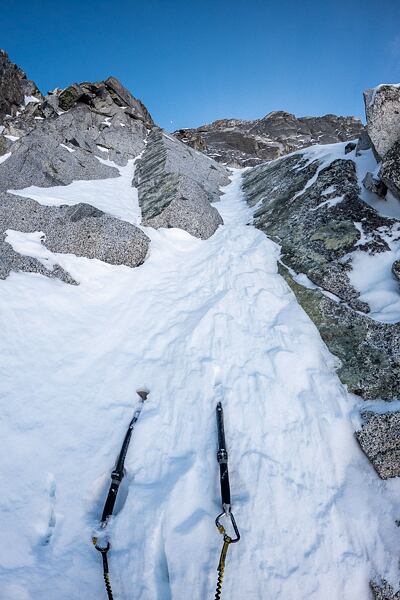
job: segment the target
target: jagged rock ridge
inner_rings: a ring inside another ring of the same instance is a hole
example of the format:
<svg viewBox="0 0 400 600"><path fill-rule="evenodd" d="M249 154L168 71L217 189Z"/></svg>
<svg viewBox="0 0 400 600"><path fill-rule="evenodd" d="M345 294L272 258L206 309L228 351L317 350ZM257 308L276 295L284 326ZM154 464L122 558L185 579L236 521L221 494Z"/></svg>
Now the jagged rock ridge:
<svg viewBox="0 0 400 600"><path fill-rule="evenodd" d="M16 65L10 61L8 55L4 50L0 49L0 121L7 115L14 116L25 102L31 100L41 100L41 95L36 85L32 81L28 80L25 73Z"/></svg>
<svg viewBox="0 0 400 600"><path fill-rule="evenodd" d="M273 160L281 156L302 148L315 144L325 144L356 139L364 129L360 120L353 117L343 117L332 115L327 115L320 117L305 117L297 118L292 114L282 111L268 113L265 117L253 121L249 120L229 119L221 120L193 129L181 129L174 133L178 138L192 147L202 151L219 162L236 167L244 167L257 165L268 160Z"/></svg>

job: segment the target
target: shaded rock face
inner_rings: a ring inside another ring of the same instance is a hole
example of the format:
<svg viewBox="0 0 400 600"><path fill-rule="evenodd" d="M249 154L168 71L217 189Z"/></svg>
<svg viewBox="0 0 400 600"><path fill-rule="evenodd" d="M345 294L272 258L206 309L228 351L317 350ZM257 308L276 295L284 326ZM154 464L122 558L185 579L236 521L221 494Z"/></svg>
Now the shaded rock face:
<svg viewBox="0 0 400 600"><path fill-rule="evenodd" d="M220 195L219 187L229 183L227 171L215 162L186 146L155 127L149 135L145 151L136 168L134 184L138 189L138 195L144 224L154 227L176 227L184 229L195 236L205 239L211 236L223 221L218 212L210 203L218 200Z"/></svg>
<svg viewBox="0 0 400 600"><path fill-rule="evenodd" d="M350 140L358 138L363 130L361 121L353 117L340 117L333 115L326 115L322 117L308 117L298 118L287 112L280 111L270 113L261 119L250 121L234 119L216 121L210 124L194 129L182 129L175 132L175 136L190 146L204 152L209 156L220 162L236 167L257 165L314 144L327 144Z"/></svg>
<svg viewBox="0 0 400 600"><path fill-rule="evenodd" d="M41 95L35 84L27 78L25 74L22 70L9 60L7 53L0 49L0 126L6 115L14 116L18 110L23 110L25 107L25 97L33 96L41 100Z"/></svg>
<svg viewBox="0 0 400 600"><path fill-rule="evenodd" d="M363 414L365 422L360 430L356 432L356 437L360 445L381 478L384 479L400 476L400 413L396 412L383 414L376 414L367 412Z"/></svg>
<svg viewBox="0 0 400 600"><path fill-rule="evenodd" d="M400 283L400 260L397 260L393 263L392 268L392 272L397 281Z"/></svg>
<svg viewBox="0 0 400 600"><path fill-rule="evenodd" d="M389 151L385 154L380 172L379 174L384 185L396 196L400 199L400 140L395 142ZM399 122L400 120L400 114L399 116Z"/></svg>
<svg viewBox="0 0 400 600"><path fill-rule="evenodd" d="M254 216L254 224L282 246L282 262L289 269L281 269L303 307L316 324L327 346L342 362L338 374L350 391L369 399L375 398L396 399L400 393L400 325L381 323L368 318L369 305L359 299L359 294L350 282L351 252L357 250L375 254L389 249L384 235L395 225L395 221L381 216L360 199L355 163L343 152L343 156L323 167L318 159L299 153L247 171L244 175L243 190L248 203L257 207ZM307 286L299 285L297 274L307 277Z"/></svg>
<svg viewBox="0 0 400 600"><path fill-rule="evenodd" d="M17 198L11 194L1 193L0 198L0 229L2 236L0 247L0 279L6 278L10 272L19 270L39 273L52 277L57 277L68 283L74 283L73 279L58 266L50 271L37 259L20 255L13 250L9 243L5 241L5 232L10 229L26 233L43 232L45 236L44 244L49 251L59 253L68 253L89 258L95 258L111 264L135 267L144 262L149 246L149 239L140 229L129 223L115 218L87 204L80 204L72 206L50 207L41 205L35 201L27 198Z"/></svg>
<svg viewBox="0 0 400 600"><path fill-rule="evenodd" d="M386 154L400 138L400 85L391 85L381 85L373 89L369 89L364 92L364 96L365 110L367 119L368 133L377 154L381 160Z"/></svg>

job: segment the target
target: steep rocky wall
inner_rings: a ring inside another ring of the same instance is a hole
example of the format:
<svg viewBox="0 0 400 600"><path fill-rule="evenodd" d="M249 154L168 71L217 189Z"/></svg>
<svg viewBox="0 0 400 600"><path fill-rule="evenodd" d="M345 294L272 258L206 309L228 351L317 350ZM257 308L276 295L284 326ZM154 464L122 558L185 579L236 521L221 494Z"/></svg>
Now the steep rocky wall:
<svg viewBox="0 0 400 600"><path fill-rule="evenodd" d="M229 183L228 173L224 168L205 156L187 147L158 128L153 128L147 140L146 148L136 168L134 184L137 188L144 224L154 227L176 227L184 229L195 236L205 239L212 235L222 220L216 208L210 204L218 200L220 195L220 187Z"/></svg>
<svg viewBox="0 0 400 600"><path fill-rule="evenodd" d="M381 323L368 317L369 306L358 298L359 294L352 285L349 278L351 267L350 253L356 249L372 254L388 250L385 233L395 226L395 221L381 216L360 199L355 166L350 154L345 155L343 150L343 157L334 160L324 167L318 158L313 160L300 153L245 172L243 188L248 204L257 207L254 216L254 224L282 246L282 263L289 268L282 271L306 311L314 321L328 347L342 361L338 374L351 391L369 399L375 398L394 399L400 396L400 324ZM295 275L300 273L307 276L309 284L300 286ZM362 243L360 229L354 223L362 223Z"/></svg>
<svg viewBox="0 0 400 600"><path fill-rule="evenodd" d="M18 110L21 110L25 104L25 97L33 96L41 100L41 95L34 82L28 80L24 72L16 65L10 61L6 52L0 49L0 126L6 115L14 116Z"/></svg>

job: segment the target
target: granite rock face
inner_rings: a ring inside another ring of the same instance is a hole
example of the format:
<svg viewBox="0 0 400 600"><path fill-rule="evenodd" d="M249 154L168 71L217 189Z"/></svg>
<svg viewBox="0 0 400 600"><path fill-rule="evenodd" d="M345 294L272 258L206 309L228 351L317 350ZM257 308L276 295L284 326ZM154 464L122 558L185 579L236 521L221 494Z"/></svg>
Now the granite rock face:
<svg viewBox="0 0 400 600"><path fill-rule="evenodd" d="M261 119L250 121L235 119L219 120L195 129L182 129L175 132L175 136L190 146L205 153L217 161L235 167L254 166L266 161L273 160L281 156L314 144L327 144L356 139L363 132L363 126L360 120L353 117L340 117L333 115L326 115L322 117L306 117L298 118L291 114L283 111L276 111L268 114Z"/></svg>
<svg viewBox="0 0 400 600"><path fill-rule="evenodd" d="M50 276L60 278L68 283L73 283L72 278L59 267L53 271L49 271L38 260L28 257L23 257L13 251L9 243L4 240L6 230L13 230L26 233L43 232L45 236L44 244L49 251L57 253L69 253L89 258L95 258L111 264L135 267L144 262L149 246L149 239L140 229L129 223L115 218L87 204L55 207L43 206L31 199L18 197L5 193L0 193L0 229L2 236L0 254L0 278L4 279L12 271L19 270L37 272Z"/></svg>
<svg viewBox="0 0 400 600"><path fill-rule="evenodd" d="M34 112L24 113L17 118L7 122L0 140L5 140L3 153L11 152L10 159L0 164L0 190L19 189L33 185L43 186L64 185L80 179L99 179L119 176L118 170L101 162L104 158L124 166L129 159L137 157L143 149L151 120L144 108L139 112L141 105L134 97L129 103L139 108L121 105L122 101L118 96L118 105L113 101L114 96L108 92L105 83L101 82L90 87L99 93L92 92L93 99L88 95L85 102L80 98L65 112L59 110L57 94L53 95L53 105L47 116L42 116L48 104L48 99L34 105ZM13 144L9 143L9 137L13 138Z"/></svg>
<svg viewBox="0 0 400 600"><path fill-rule="evenodd" d="M56 90L54 93L58 99L58 105L61 110L65 111L69 110L79 104L87 105L94 110L106 116L111 116L118 113L120 108L130 117L141 121L149 128L153 127L154 123L150 114L142 102L134 97L115 77L110 77L103 81L95 83L84 82L80 84L74 84L60 91Z"/></svg>
<svg viewBox="0 0 400 600"><path fill-rule="evenodd" d="M387 189L400 200L400 85L385 84L364 92L364 97L367 121L368 135L371 141L375 156L378 162L382 163L379 171L380 189L376 190L380 195L384 197ZM364 183L365 187L371 191L375 191L374 184L376 177L370 176Z"/></svg>
<svg viewBox="0 0 400 600"><path fill-rule="evenodd" d="M32 81L28 80L25 74L21 69L11 62L6 52L0 49L0 126L7 115L14 116L17 112L25 109L25 103L29 102L30 98L41 99L41 95L37 87Z"/></svg>
<svg viewBox="0 0 400 600"><path fill-rule="evenodd" d="M377 414L365 412L364 415L364 423L361 429L356 432L356 437L360 445L381 478L384 479L400 476L400 412Z"/></svg>
<svg viewBox="0 0 400 600"><path fill-rule="evenodd" d="M360 199L355 164L343 147L343 155L324 166L318 158L312 160L312 155L299 153L249 170L244 175L243 191L250 206L258 205L254 215L254 224L282 246L283 274L296 294L300 303L316 324L327 346L342 362L338 374L351 391L367 399L377 398L394 399L400 395L400 325L382 323L368 318L369 305L359 299L359 292L352 286L349 276L352 266L351 253L357 250L373 254L389 250L385 235L396 226L396 221L380 215Z"/></svg>
<svg viewBox="0 0 400 600"><path fill-rule="evenodd" d="M396 280L400 283L400 260L397 260L393 263L392 268L392 272Z"/></svg>
<svg viewBox="0 0 400 600"><path fill-rule="evenodd" d="M297 282L293 275L285 267L281 266L280 272L294 292L298 301L317 327L323 340L331 352L340 359L340 366L337 371L342 382L347 385L349 391L366 399L384 398L390 400L396 400L399 394L400 368L400 328L398 324L392 325L375 321L351 309L348 305L336 301L329 297L320 289L311 289Z"/></svg>
<svg viewBox="0 0 400 600"><path fill-rule="evenodd" d="M371 582L371 588L374 595L374 600L400 600L400 591L395 593L391 585L390 585L385 581L380 582L382 583Z"/></svg>
<svg viewBox="0 0 400 600"><path fill-rule="evenodd" d="M400 138L398 142L397 140L386 154L385 154L379 174L384 184L396 197L400 199ZM400 112L399 114L399 122L400 120Z"/></svg>
<svg viewBox="0 0 400 600"><path fill-rule="evenodd" d="M162 227L176 227L184 229L194 236L206 239L211 236L223 221L218 212L211 204L219 199L219 187L229 183L227 171L212 160L188 147L155 127L148 137L146 148L136 168L134 184L138 189L139 202L142 212L143 224L157 228Z"/></svg>
<svg viewBox="0 0 400 600"><path fill-rule="evenodd" d="M39 122L38 126L13 144L10 157L0 164L0 190L5 191L9 189L21 189L33 185L43 187L70 184L73 180L84 179L101 179L120 176L117 169L101 163L94 154L78 146L74 147L69 140L68 125L64 128L62 121L58 122L60 118L67 122L77 116L71 132L88 122L93 120L90 111L83 111L75 111L75 115L66 114L56 118Z"/></svg>
<svg viewBox="0 0 400 600"><path fill-rule="evenodd" d="M64 186L78 180L110 179L120 177L119 167L143 154L135 172L144 224L156 227L179 227L203 239L211 236L222 221L218 211L210 204L219 199L219 187L230 182L226 169L202 154L193 150L157 128L145 106L113 77L99 82L75 83L63 89L56 89L44 97L3 52L0 56L0 71L4 85L0 90L0 98L6 114L0 129L0 226L3 239L7 230L29 233L44 232L43 242L49 251L99 259L112 264L122 264L133 267L142 263L148 250L149 240L143 232L129 223L114 218L88 205L77 202L75 206L44 207L31 200L10 195L6 192L31 187ZM5 277L13 270L32 271L59 278L68 283L77 283L57 265L51 270L42 262L32 257L19 255L8 242L2 240L2 260L0 276ZM36 94L34 98L26 99L24 95Z"/></svg>
<svg viewBox="0 0 400 600"><path fill-rule="evenodd" d="M394 85L386 84L364 91L364 97L365 109L367 121L368 133L378 157L382 159L386 154L400 138L400 85Z"/></svg>
<svg viewBox="0 0 400 600"><path fill-rule="evenodd" d="M135 267L144 262L149 246L149 239L140 229L129 223L115 218L87 204L79 203L73 206L47 207L32 200L5 193L9 189L21 189L33 185L43 187L68 184L79 179L89 180L119 177L119 169L109 165L110 160L120 166L137 157L144 148L148 130L153 124L150 114L141 102L135 98L114 78L110 77L105 82L74 84L63 90L56 90L44 98L20 69L11 63L5 53L0 53L0 105L6 113L0 131L0 217L1 247L0 278L6 278L11 271L35 272L51 277L56 277L67 283L78 283L58 265L51 267L36 258L19 254L6 239L8 230L25 233L44 232L43 243L50 252L69 253L90 258L95 258L111 264Z"/></svg>

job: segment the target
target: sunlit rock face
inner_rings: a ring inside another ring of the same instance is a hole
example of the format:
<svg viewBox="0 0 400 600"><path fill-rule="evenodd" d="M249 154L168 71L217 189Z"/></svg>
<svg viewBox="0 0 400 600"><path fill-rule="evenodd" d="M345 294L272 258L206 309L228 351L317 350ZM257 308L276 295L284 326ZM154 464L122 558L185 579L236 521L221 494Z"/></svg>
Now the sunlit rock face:
<svg viewBox="0 0 400 600"><path fill-rule="evenodd" d="M306 117L298 118L294 115L283 111L276 111L268 114L261 119L254 120L224 119L193 129L183 129L176 131L175 135L185 143L198 150L202 151L219 162L235 167L254 166L266 161L275 159L291 152L315 144L327 144L356 139L364 129L360 120L353 117L344 117L332 115L327 115L320 117Z"/></svg>

